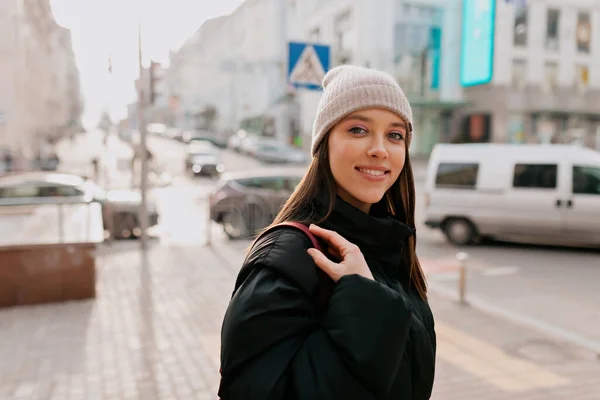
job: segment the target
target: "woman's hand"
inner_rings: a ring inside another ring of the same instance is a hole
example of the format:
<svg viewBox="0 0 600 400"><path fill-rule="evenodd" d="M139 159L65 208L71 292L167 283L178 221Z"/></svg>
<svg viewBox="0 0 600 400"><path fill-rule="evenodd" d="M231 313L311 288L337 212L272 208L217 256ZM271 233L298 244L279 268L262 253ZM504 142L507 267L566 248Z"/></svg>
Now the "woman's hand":
<svg viewBox="0 0 600 400"><path fill-rule="evenodd" d="M316 265L324 271L333 281L337 282L342 276L346 275L357 274L369 279L374 280L373 276L367 264L361 251L355 244L351 243L341 236L337 232L321 228L315 225L311 224L309 228L311 233L327 243L330 254L343 261L336 263L327 258L323 253L316 249L312 248L308 250L309 255L312 257Z"/></svg>

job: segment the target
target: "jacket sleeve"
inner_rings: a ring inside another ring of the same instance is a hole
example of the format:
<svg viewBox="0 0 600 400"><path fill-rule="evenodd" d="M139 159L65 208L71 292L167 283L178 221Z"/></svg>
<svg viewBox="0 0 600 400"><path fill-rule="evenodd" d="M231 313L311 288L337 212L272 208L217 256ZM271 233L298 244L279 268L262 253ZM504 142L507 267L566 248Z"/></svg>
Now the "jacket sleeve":
<svg viewBox="0 0 600 400"><path fill-rule="evenodd" d="M252 270L231 300L223 322L221 356L223 378L219 394L223 400L252 399L373 399L389 391L400 365L412 317L404 298L384 285L357 275L344 276L335 286L329 306L324 315L320 317L314 293L316 285L311 289L302 284L308 279L298 276L298 268L306 266L304 274L316 276L316 266L306 251L311 244L304 234L286 230L255 260Z"/></svg>

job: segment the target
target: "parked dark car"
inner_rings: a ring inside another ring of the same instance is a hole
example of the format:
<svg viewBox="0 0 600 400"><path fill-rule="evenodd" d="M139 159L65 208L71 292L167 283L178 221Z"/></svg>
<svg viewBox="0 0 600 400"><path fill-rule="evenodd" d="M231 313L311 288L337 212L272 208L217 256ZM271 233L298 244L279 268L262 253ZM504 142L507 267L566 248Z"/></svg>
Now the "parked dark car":
<svg viewBox="0 0 600 400"><path fill-rule="evenodd" d="M249 172L231 173L223 175L215 190L209 197L210 205L211 219L223 226L224 231L230 239L245 239L249 238L272 222L284 203L291 194L301 180L305 172L305 168L286 167L275 170L257 170Z"/></svg>

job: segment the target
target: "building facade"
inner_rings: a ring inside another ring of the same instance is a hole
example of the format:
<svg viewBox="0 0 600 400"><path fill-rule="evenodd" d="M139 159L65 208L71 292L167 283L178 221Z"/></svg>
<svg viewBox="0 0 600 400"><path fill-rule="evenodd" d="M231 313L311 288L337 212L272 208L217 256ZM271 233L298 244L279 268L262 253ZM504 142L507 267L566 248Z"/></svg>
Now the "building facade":
<svg viewBox="0 0 600 400"><path fill-rule="evenodd" d="M331 46L330 68L346 63L385 70L395 76L413 106L415 134L411 150L413 154L427 156L437 142L577 142L600 149L600 3L596 0L339 0L247 0L231 15L209 21L174 55L167 75L174 84L169 84L187 128L193 127L195 113L212 106L217 110L218 129L256 128L261 133L309 147L312 124L321 92L294 88L287 84L287 45L290 40ZM490 80L477 84L463 84L462 73L480 54L469 54L468 36L479 34L466 19L487 11L491 13L489 50ZM298 135L302 140L291 140Z"/></svg>
<svg viewBox="0 0 600 400"><path fill-rule="evenodd" d="M285 2L278 0L248 0L243 3L230 15L206 21L193 36L176 52L172 55L166 77L170 97L177 99L174 103L177 109L177 126L186 129L200 128L198 115L212 108L216 111L214 129L220 131L233 131L242 125L264 117L268 109L282 97L285 87L285 47L287 35L284 30L285 26L282 18Z"/></svg>
<svg viewBox="0 0 600 400"><path fill-rule="evenodd" d="M419 0L331 0L325 3L316 0L302 1L288 0L288 15L291 39L327 45L331 47L331 68L345 63L383 70L395 76L413 106L415 134L411 150L415 155L428 154L436 143L448 139L452 120L457 110L464 105L462 89L458 83L460 52L455 51L460 44L460 1ZM310 131L320 93L300 90L297 94L300 103L302 132L306 135L304 142L310 143Z"/></svg>
<svg viewBox="0 0 600 400"><path fill-rule="evenodd" d="M484 141L516 143L578 143L600 150L600 2L593 0L532 0L524 2L495 1L495 11L493 73L490 83L463 88L469 104L460 122L459 136L454 139L461 142Z"/></svg>
<svg viewBox="0 0 600 400"><path fill-rule="evenodd" d="M23 167L42 152L46 143L81 126L80 121L82 107L78 73L73 53L70 34L68 30L56 24L48 0L0 0L0 146L3 152L9 152L22 161Z"/></svg>

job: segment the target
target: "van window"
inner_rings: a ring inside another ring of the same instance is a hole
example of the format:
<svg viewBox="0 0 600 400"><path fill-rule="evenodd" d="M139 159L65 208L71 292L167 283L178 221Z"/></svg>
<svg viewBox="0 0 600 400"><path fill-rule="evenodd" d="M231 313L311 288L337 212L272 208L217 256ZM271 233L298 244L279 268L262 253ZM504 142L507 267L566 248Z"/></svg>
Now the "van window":
<svg viewBox="0 0 600 400"><path fill-rule="evenodd" d="M573 190L572 188L574 194L591 194L600 195L600 168L592 167L574 166L573 169Z"/></svg>
<svg viewBox="0 0 600 400"><path fill-rule="evenodd" d="M475 163L440 163L437 171L436 180L436 187L445 187L473 189L476 185L479 164Z"/></svg>
<svg viewBox="0 0 600 400"><path fill-rule="evenodd" d="M558 168L556 164L516 164L514 168L513 187L518 188L552 189L557 187L557 170Z"/></svg>

